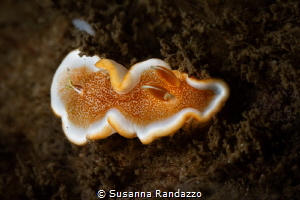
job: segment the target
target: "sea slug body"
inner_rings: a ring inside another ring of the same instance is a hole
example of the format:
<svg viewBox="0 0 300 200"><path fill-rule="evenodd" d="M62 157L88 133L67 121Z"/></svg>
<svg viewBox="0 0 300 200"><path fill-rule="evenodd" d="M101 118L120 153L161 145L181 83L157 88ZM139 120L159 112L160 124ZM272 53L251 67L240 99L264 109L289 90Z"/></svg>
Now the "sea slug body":
<svg viewBox="0 0 300 200"><path fill-rule="evenodd" d="M176 70L171 70L171 67L165 62L159 59L151 59L135 64L128 70L121 65L111 60L101 58L97 56L89 57L84 56L80 57L78 49L68 54L58 68L54 76L51 88L51 105L54 113L62 118L63 129L68 139L72 142L78 145L82 145L86 143L88 139L93 140L105 138L116 132L127 138L138 137L143 144L148 144L157 138L169 135L177 131L188 119L192 117L201 122L206 122L222 108L229 95L229 89L227 85L224 81L217 79L198 80Z"/></svg>

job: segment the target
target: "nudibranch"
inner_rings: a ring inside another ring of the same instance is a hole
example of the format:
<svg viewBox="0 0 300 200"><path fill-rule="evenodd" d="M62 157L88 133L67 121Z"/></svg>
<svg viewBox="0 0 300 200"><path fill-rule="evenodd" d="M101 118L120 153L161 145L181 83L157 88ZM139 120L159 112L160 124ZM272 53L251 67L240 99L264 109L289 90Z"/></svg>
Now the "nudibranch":
<svg viewBox="0 0 300 200"><path fill-rule="evenodd" d="M88 139L93 140L105 138L116 132L127 138L138 137L142 143L147 144L157 138L169 135L181 128L188 119L193 118L201 122L206 122L222 108L229 95L229 89L227 85L224 81L217 79L213 79L199 80L171 68L167 63L159 59L151 59L135 64L128 70L123 66L114 61L96 56L91 57L79 56L80 50L75 50L68 54L58 68L54 76L51 88L51 105L54 113L62 118L63 129L68 139L72 142L78 145L82 145L86 143Z"/></svg>

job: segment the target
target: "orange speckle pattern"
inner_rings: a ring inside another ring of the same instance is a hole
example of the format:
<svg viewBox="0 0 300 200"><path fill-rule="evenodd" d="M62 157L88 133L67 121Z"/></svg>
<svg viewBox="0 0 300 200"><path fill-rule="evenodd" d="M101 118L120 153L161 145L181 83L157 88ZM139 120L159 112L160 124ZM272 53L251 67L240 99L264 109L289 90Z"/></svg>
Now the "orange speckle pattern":
<svg viewBox="0 0 300 200"><path fill-rule="evenodd" d="M110 81L109 74L104 71L91 72L85 66L70 70L60 77L60 97L65 105L69 120L75 125L86 128L93 123L100 120L105 116L109 109L114 108L118 109L123 115L133 123L141 125L147 125L153 122L168 118L185 108L194 108L200 111L204 110L215 96L214 92L209 90L205 91L195 89L186 83L186 77L187 75L174 70L174 73L180 81L180 86L178 87L170 86L158 77L154 70L149 69L142 73L139 84L132 90L125 94L116 93L113 89ZM141 88L144 85L158 85L167 89L171 94L175 95L176 99L171 101L162 101L155 98ZM72 89L65 87L68 83L68 78L70 78L73 84L79 85L83 87L83 95L81 95Z"/></svg>

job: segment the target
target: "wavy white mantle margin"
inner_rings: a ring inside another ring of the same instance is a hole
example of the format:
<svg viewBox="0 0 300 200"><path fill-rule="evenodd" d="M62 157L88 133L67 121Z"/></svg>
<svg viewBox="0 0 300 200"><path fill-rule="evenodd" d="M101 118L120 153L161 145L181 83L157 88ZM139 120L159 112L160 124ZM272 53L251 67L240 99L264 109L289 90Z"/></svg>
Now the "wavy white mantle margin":
<svg viewBox="0 0 300 200"><path fill-rule="evenodd" d="M219 111L229 96L229 89L226 83L217 79L200 80L192 78L186 78L187 83L194 88L201 90L212 90L216 93L216 97L212 101L205 111L201 112L192 108L187 108L182 110L171 117L165 120L154 122L146 126L140 126L133 123L120 113L117 109L113 108L109 109L104 118L92 124L87 128L79 127L71 123L68 119L68 114L62 102L59 97L58 91L59 87L59 76L68 70L74 69L79 67L86 66L93 72L101 70L108 70L113 88L117 93L124 94L130 91L139 83L141 72L148 69L152 66L160 65L171 69L169 65L163 61L158 59L151 59L135 64L129 71L121 65L115 62L110 60L114 67L108 67L105 69L95 67L95 65L101 58L97 56L89 57L84 56L80 57L79 55L80 51L76 50L68 54L58 68L54 76L51 88L51 105L55 114L62 118L62 123L63 129L68 139L72 142L78 145L83 145L87 143L87 139L93 140L107 137L112 134L117 132L121 135L128 138L137 137L145 144L151 143L154 139L172 134L182 127L189 117L193 117L199 121L202 122L208 121L215 113Z"/></svg>

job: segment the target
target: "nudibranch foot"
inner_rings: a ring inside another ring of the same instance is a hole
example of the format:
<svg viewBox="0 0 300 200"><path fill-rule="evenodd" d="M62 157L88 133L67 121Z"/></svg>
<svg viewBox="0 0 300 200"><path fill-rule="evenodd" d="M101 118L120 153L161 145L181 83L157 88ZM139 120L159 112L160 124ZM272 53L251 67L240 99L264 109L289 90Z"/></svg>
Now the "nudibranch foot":
<svg viewBox="0 0 300 200"><path fill-rule="evenodd" d="M84 56L80 57L78 49L67 55L58 68L54 76L51 87L51 105L54 113L62 118L63 129L68 139L72 142L78 145L82 145L86 143L88 139L93 140L105 138L116 132L127 138L138 137L142 143L147 144L160 137L166 136L174 133L183 126L188 119L194 118L200 122L206 122L222 108L229 95L229 89L227 85L224 81L217 79L198 80L176 70L172 70L168 64L159 59L151 59L135 64L128 70L120 64L108 59L102 59L98 56L88 57Z"/></svg>

